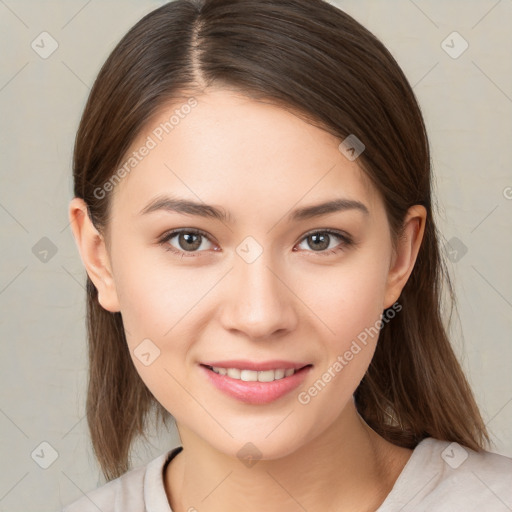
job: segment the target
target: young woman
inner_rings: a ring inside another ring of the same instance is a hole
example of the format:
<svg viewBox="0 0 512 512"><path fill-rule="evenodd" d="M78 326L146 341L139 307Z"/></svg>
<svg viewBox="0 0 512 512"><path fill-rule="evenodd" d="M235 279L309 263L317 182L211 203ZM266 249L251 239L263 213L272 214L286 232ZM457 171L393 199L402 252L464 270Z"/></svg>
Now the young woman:
<svg viewBox="0 0 512 512"><path fill-rule="evenodd" d="M429 148L423 118L411 88L393 57L375 37L348 15L323 0L175 0L148 14L129 31L105 62L93 87L78 130L74 158L74 195L69 208L73 231L87 274L87 309L90 374L86 412L94 451L108 483L66 507L65 511L167 512L294 511L504 511L512 509L512 459L489 452L489 437L472 394L451 347L443 323L441 297L454 298L440 254L432 204ZM131 441L143 434L150 414L175 421L182 444L141 467L129 468Z"/></svg>

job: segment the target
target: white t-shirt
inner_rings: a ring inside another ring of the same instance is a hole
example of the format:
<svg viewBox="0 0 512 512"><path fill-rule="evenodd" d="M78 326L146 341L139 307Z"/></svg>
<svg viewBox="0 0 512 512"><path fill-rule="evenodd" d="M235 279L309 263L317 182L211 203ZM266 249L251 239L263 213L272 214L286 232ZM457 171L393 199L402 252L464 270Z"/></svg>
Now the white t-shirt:
<svg viewBox="0 0 512 512"><path fill-rule="evenodd" d="M489 452L477 452L454 443L427 437L417 445L385 500L375 512L512 512L512 458ZM62 512L154 512L172 512L166 495L163 476L165 467L182 449L181 445L161 455L147 464L128 471L120 477L88 493L64 508Z"/></svg>

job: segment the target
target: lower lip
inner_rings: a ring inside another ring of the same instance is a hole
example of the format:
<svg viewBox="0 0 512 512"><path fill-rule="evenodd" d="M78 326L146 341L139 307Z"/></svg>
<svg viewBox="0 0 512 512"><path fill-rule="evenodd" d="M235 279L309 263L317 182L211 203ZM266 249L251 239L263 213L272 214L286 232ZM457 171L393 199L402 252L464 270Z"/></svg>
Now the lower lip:
<svg viewBox="0 0 512 512"><path fill-rule="evenodd" d="M297 388L304 380L311 367L310 365L297 371L291 376L269 382L248 382L218 374L201 364L200 368L205 372L211 383L226 394L247 404L265 404L270 403L282 397Z"/></svg>

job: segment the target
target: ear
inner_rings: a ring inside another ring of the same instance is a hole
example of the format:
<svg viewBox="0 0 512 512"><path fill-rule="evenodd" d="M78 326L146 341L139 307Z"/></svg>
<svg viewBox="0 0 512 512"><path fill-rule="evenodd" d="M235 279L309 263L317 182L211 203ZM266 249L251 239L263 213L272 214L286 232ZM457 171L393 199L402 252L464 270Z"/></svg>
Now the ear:
<svg viewBox="0 0 512 512"><path fill-rule="evenodd" d="M425 207L418 205L414 205L409 209L404 221L404 227L402 235L398 238L396 251L394 251L387 279L384 308L391 307L396 301L400 295L414 267L424 233L427 214Z"/></svg>
<svg viewBox="0 0 512 512"><path fill-rule="evenodd" d="M82 261L90 278L98 291L98 300L101 306L108 311L117 313L120 309L110 262L104 238L96 229L89 216L88 209L86 203L80 198L74 197L70 203L69 208L69 217L74 238L79 250Z"/></svg>

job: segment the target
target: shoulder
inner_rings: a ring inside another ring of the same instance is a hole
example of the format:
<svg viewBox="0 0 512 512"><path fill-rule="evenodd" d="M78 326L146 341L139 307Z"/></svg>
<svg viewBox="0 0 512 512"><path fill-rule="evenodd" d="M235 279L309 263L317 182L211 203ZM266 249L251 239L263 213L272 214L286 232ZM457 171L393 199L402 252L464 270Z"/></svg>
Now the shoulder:
<svg viewBox="0 0 512 512"><path fill-rule="evenodd" d="M399 503L404 512L411 511L451 511L455 510L497 512L512 510L512 458L486 451L476 451L453 442L427 438L416 447L389 495L377 512L386 512Z"/></svg>
<svg viewBox="0 0 512 512"><path fill-rule="evenodd" d="M162 454L148 463L137 467L93 490L88 492L78 499L63 508L61 512L96 512L100 511L105 512L138 512L146 509L147 501L162 499L161 493L164 489L163 484L163 468L173 456L181 451L181 446Z"/></svg>
<svg viewBox="0 0 512 512"><path fill-rule="evenodd" d="M118 478L110 481L100 487L88 492L77 500L63 508L62 512L96 512L100 510L103 512L116 512L120 510L119 503L125 501L131 505L125 509L128 512L132 510L144 510L143 501L143 483L146 467L142 466L127 472Z"/></svg>

